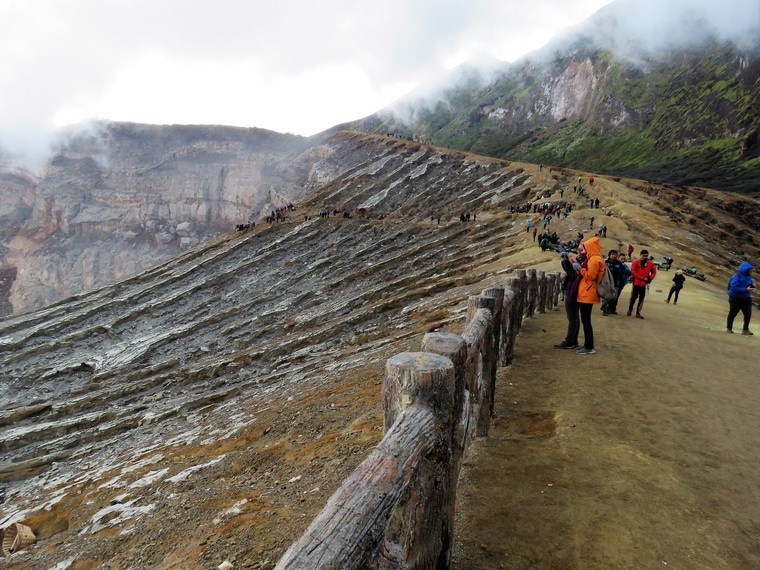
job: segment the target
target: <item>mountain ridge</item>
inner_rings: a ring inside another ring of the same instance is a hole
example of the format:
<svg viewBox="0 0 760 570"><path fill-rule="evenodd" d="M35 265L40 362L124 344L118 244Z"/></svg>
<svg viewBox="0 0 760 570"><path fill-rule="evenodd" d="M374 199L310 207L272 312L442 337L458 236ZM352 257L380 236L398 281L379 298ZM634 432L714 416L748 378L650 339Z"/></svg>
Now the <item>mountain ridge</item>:
<svg viewBox="0 0 760 570"><path fill-rule="evenodd" d="M378 113L346 125L350 128L381 134L389 133L442 146L508 159L576 168L587 171L680 184L695 185L757 194L760 174L760 21L738 41L725 40L702 21L679 23L672 34L685 35L694 28L693 38L647 51L639 28L626 40L625 28L634 8L631 3L615 2L542 48L511 64L504 64L485 70L466 64L452 74L460 80L445 79L442 85L413 93Z"/></svg>

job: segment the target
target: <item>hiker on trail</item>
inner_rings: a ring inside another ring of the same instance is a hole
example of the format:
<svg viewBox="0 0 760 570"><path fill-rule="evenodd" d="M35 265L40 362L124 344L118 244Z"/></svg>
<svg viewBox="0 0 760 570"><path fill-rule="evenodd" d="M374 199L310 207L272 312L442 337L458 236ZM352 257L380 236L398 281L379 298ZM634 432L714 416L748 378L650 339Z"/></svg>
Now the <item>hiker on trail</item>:
<svg viewBox="0 0 760 570"><path fill-rule="evenodd" d="M732 276L729 282L728 292L729 298L729 312L727 320L727 327L726 332L733 333L733 321L740 311L743 313L743 327L742 334L747 335L754 335L749 329L749 323L751 318L752 306L752 300L751 296L756 286L752 276L753 266L748 262L743 262L739 267L737 273Z"/></svg>
<svg viewBox="0 0 760 570"><path fill-rule="evenodd" d="M642 250L639 259L631 263L631 272L633 279L633 287L630 299L627 315L631 317L634 305L638 299L638 303L636 309L636 317L640 319L644 318L641 314L648 285L656 276L657 270L655 265L649 258L649 252L646 250Z"/></svg>
<svg viewBox="0 0 760 570"><path fill-rule="evenodd" d="M680 290L681 290L686 279L684 275L682 270L677 270L675 275L672 280L673 284L670 290L667 298L665 302L670 304L671 297L675 295L674 303L672 304L676 305L678 300Z"/></svg>
<svg viewBox="0 0 760 570"><path fill-rule="evenodd" d="M627 269L623 263L618 258L618 253L615 249L608 252L608 257L605 263L610 269L615 283L616 292L614 298L608 301L602 301L601 308L605 316L610 314L617 315L616 309L619 297L625 284Z"/></svg>
<svg viewBox="0 0 760 570"><path fill-rule="evenodd" d="M628 246L628 252L627 254L630 259L634 251L634 248L631 243Z"/></svg>
<svg viewBox="0 0 760 570"><path fill-rule="evenodd" d="M526 224L526 233L530 231L531 225L531 220L528 220Z"/></svg>
<svg viewBox="0 0 760 570"><path fill-rule="evenodd" d="M571 262L566 251L561 251L561 264L562 268L565 272L565 277L562 284L562 288L565 308L568 324L566 336L560 343L553 345L557 349L574 349L578 348L578 336L580 328L580 322L579 307L577 301L577 295L578 287L581 277L573 268L573 262ZM580 260L579 265L584 266L587 260L585 254L579 254L576 260Z"/></svg>
<svg viewBox="0 0 760 570"><path fill-rule="evenodd" d="M598 196L594 201L594 208L599 208L599 206L600 202Z"/></svg>
<svg viewBox="0 0 760 570"><path fill-rule="evenodd" d="M534 243L536 241L537 229L538 228L534 228L533 231L533 239Z"/></svg>
<svg viewBox="0 0 760 570"><path fill-rule="evenodd" d="M582 275L578 287L577 301L579 306L580 317L584 335L584 346L576 350L576 354L595 354L593 331L591 319L593 305L601 303L595 286L601 281L605 271L605 265L598 237L593 237L579 245L579 252L584 251L587 257L586 267L582 267L577 261L573 264L573 268Z"/></svg>
<svg viewBox="0 0 760 570"><path fill-rule="evenodd" d="M593 186L594 181L594 177L592 176L589 177L589 182L590 186Z"/></svg>

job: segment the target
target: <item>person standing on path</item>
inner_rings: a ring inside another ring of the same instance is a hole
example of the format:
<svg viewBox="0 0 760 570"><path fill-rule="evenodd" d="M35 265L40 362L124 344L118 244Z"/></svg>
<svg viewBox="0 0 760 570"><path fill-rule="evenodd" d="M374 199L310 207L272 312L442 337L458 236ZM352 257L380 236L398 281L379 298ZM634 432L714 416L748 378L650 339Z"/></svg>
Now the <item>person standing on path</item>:
<svg viewBox="0 0 760 570"><path fill-rule="evenodd" d="M580 328L580 324L579 307L577 301L577 295L578 287L581 277L573 268L573 264L570 260L566 251L561 252L562 259L561 264L565 273L565 277L562 286L565 307L568 324L566 336L560 343L553 345L557 349L573 349L578 348L578 336ZM585 253L579 252L577 259L582 268L586 263Z"/></svg>
<svg viewBox="0 0 760 570"><path fill-rule="evenodd" d="M655 265L649 258L649 252L646 250L641 250L639 259L631 263L631 272L633 280L633 285L627 315L631 317L634 304L638 299L636 310L636 317L640 319L644 318L641 314L647 290L647 286L656 276L657 271Z"/></svg>
<svg viewBox="0 0 760 570"><path fill-rule="evenodd" d="M609 250L608 257L605 263L610 270L614 280L616 289L614 298L607 301L602 301L601 308L604 316L611 314L616 315L617 303L627 278L626 266L618 259L618 254L617 250Z"/></svg>
<svg viewBox="0 0 760 570"><path fill-rule="evenodd" d="M577 299L584 336L584 346L576 350L576 354L595 354L593 330L591 319L593 306L600 303L600 298L595 287L603 278L605 271L605 264L598 237L593 237L579 246L579 252L584 251L587 257L586 267L582 267L578 260L573 264L573 269L580 273L581 277L578 288Z"/></svg>
<svg viewBox="0 0 760 570"><path fill-rule="evenodd" d="M686 278L683 274L683 270L677 270L672 280L673 284L670 290L667 298L665 302L670 303L671 298L675 293L674 305L676 305L678 301L679 293L682 288Z"/></svg>
<svg viewBox="0 0 760 570"><path fill-rule="evenodd" d="M754 335L749 329L749 323L751 318L752 304L752 300L751 295L756 286L752 276L753 266L748 262L743 262L739 267L737 273L732 276L729 282L728 290L729 300L729 311L727 319L727 327L726 332L733 333L733 321L740 311L743 313L743 327L742 334L747 335Z"/></svg>

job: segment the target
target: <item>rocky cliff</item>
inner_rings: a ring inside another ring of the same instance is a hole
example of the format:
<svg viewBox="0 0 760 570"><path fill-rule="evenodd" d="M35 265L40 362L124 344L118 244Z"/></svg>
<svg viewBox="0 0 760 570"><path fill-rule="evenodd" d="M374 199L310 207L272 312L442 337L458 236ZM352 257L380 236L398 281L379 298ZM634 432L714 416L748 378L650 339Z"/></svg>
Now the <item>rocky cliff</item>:
<svg viewBox="0 0 760 570"><path fill-rule="evenodd" d="M4 242L0 255L0 311L4 314L32 309L147 268L237 224L259 219L273 210L303 199L313 165L323 151L312 149L318 141L261 130L218 127L160 126L103 123L72 132L56 149L43 175L38 178L19 171L5 171L0 178L0 230Z"/></svg>

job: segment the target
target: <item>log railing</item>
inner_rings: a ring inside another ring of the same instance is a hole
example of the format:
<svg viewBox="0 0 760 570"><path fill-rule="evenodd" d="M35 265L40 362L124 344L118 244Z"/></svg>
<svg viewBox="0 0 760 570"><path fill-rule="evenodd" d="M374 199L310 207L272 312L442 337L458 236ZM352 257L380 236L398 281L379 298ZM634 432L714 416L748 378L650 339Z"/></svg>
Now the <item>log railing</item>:
<svg viewBox="0 0 760 570"><path fill-rule="evenodd" d="M527 269L517 271L506 279L505 286L492 287L469 299L465 329L461 336L448 333L428 333L423 337L421 351L398 354L387 361L382 395L385 434L382 440L333 495L302 536L294 542L277 564L276 569L320 569L401 568L444 569L450 566L456 488L464 455L473 436L487 436L494 403L497 365L505 366L512 362L516 338L523 319L559 306L560 274Z"/></svg>

